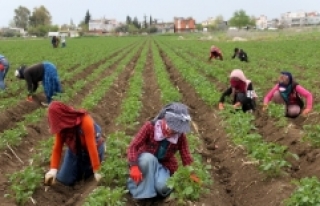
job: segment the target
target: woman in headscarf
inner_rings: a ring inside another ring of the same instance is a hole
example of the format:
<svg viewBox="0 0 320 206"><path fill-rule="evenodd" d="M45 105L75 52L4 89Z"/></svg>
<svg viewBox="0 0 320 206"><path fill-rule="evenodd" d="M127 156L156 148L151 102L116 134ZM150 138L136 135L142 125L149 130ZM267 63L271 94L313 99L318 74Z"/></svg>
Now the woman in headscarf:
<svg viewBox="0 0 320 206"><path fill-rule="evenodd" d="M9 68L10 66L8 61L5 56L4 56L0 54L0 89L5 90L6 86L5 85L4 79L5 79L7 72L8 74Z"/></svg>
<svg viewBox="0 0 320 206"><path fill-rule="evenodd" d="M61 86L58 74L55 65L49 62L43 62L27 67L24 65L20 66L15 72L15 76L20 79L24 79L26 81L27 85L28 92L27 101L33 102L31 101L33 101L32 97L33 93L37 90L39 82L42 81L42 82L47 100L47 102L42 102L41 101L42 105L47 106L52 101L52 97L57 94L62 92Z"/></svg>
<svg viewBox="0 0 320 206"><path fill-rule="evenodd" d="M175 157L175 153L179 151L183 165L186 166L191 164L193 160L190 154L187 140L186 133L190 131L190 124L191 118L189 114L187 106L183 104L174 102L165 106L153 120L145 123L132 141L127 151L127 155L130 167L130 177L127 184L128 188L134 199L139 200L158 196L166 197L173 191L165 185L167 180L178 168L178 163ZM193 174L189 177L194 181L199 182L199 179Z"/></svg>
<svg viewBox="0 0 320 206"><path fill-rule="evenodd" d="M77 110L59 101L53 101L48 108L48 120L51 133L55 135L55 140L51 158L50 170L45 174L45 182L49 184L50 182L56 178L60 182L66 185L70 186L75 184L75 182L85 178L85 179L93 175L98 182L102 178L98 171L105 152L104 144L104 140L102 136L100 126L96 124L91 116L84 110ZM68 148L65 153L63 162L58 172L63 146L65 143Z"/></svg>
<svg viewBox="0 0 320 206"><path fill-rule="evenodd" d="M230 77L230 87L225 91L223 93L219 101L219 109L223 111L224 107L225 97L231 95L232 100L231 100L234 107L236 109L242 108L243 112L247 112L248 111L252 112L255 108L256 105L255 100L257 96L254 90L253 85L251 81L247 79L242 70L238 69L235 69L231 72Z"/></svg>
<svg viewBox="0 0 320 206"><path fill-rule="evenodd" d="M279 78L279 82L268 92L264 99L263 112L267 109L269 101L272 101L278 104L282 104L286 105L286 109L285 116L287 117L294 118L299 116L302 111L302 115L306 115L312 110L313 102L313 97L311 93L296 82L293 78L291 72L282 72ZM306 107L304 110L304 103L300 96L306 98Z"/></svg>
<svg viewBox="0 0 320 206"><path fill-rule="evenodd" d="M217 47L213 45L212 45L210 49L210 53L208 61L209 60L210 62L212 58L214 59L218 59L222 61L223 60L223 56L221 50Z"/></svg>

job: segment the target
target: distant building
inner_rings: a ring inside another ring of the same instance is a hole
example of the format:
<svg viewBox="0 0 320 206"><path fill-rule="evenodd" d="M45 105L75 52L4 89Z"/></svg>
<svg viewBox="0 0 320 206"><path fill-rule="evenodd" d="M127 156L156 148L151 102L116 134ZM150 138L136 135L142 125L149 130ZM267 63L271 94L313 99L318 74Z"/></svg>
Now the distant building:
<svg viewBox="0 0 320 206"><path fill-rule="evenodd" d="M263 15L259 16L261 17L256 18L256 23L255 21L256 25L256 28L259 29L264 29L268 28L268 21L267 16Z"/></svg>
<svg viewBox="0 0 320 206"><path fill-rule="evenodd" d="M163 33L174 33L174 25L175 27L174 23L156 23L151 26L157 28L158 32Z"/></svg>
<svg viewBox="0 0 320 206"><path fill-rule="evenodd" d="M203 21L202 21L201 25L204 27L211 25L214 25L216 22L216 18L212 17L209 17L207 20Z"/></svg>
<svg viewBox="0 0 320 206"><path fill-rule="evenodd" d="M185 18L179 17L175 17L174 20L174 29L175 33L186 32L194 32L196 28L195 24L196 24L194 19L191 17Z"/></svg>
<svg viewBox="0 0 320 206"><path fill-rule="evenodd" d="M280 23L282 25L285 27L295 27L308 26L319 25L320 23L320 14L317 12L310 12L308 13L303 11L300 11L296 12L287 12L283 14L281 14Z"/></svg>
<svg viewBox="0 0 320 206"><path fill-rule="evenodd" d="M90 20L89 23L89 32L100 33L109 33L113 31L119 26L118 22L114 19L108 19L102 18L99 20Z"/></svg>

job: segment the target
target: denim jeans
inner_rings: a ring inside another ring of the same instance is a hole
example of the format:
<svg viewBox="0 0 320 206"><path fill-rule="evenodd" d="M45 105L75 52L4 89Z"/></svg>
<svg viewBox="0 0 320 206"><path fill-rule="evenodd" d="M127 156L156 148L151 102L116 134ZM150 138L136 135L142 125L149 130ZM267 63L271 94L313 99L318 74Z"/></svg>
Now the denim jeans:
<svg viewBox="0 0 320 206"><path fill-rule="evenodd" d="M170 171L159 163L157 158L153 154L149 153L141 153L138 159L138 165L141 171L143 176L143 180L137 185L131 178L128 179L127 186L134 199L140 199L156 197L158 195L165 197L169 195L172 190L166 186L166 182L170 175Z"/></svg>
<svg viewBox="0 0 320 206"><path fill-rule="evenodd" d="M6 61L8 60L2 59L2 63L4 66L4 70L2 71L0 71L0 89L4 90L6 87L4 81L5 78L7 73L8 73L9 69L9 67L10 67L8 62Z"/></svg>
<svg viewBox="0 0 320 206"><path fill-rule="evenodd" d="M90 159L88 152L82 151L81 156L75 154L68 148L65 153L63 162L57 174L57 180L64 184L65 185L72 186L78 181L83 180L81 179L86 179L93 175L93 171ZM103 160L105 150L104 145L105 144L101 144L98 148L98 151L100 162Z"/></svg>

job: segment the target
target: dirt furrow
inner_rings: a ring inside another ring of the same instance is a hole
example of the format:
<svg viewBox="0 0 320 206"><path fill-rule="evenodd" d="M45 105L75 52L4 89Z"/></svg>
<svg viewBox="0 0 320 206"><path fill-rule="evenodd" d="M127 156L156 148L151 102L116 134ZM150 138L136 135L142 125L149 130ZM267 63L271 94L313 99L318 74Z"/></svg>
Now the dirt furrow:
<svg viewBox="0 0 320 206"><path fill-rule="evenodd" d="M216 114L216 111L212 109L202 101L195 91L193 87L185 81L163 51L161 51L162 58L166 65L172 81L175 85L179 87L183 95L183 102L190 106L193 119L197 122L203 140L205 144L210 145L213 141L220 147L215 150L211 150L213 147L206 146L208 150L202 155L206 158L211 160L213 168L212 175L215 181L211 189L211 193L200 200L207 205L222 206L229 206L227 205L238 206L267 205L274 206L279 205L283 198L288 196L288 192L284 189L289 188L287 179L285 178L266 180L264 176L259 172L255 166L249 165L243 165L243 161L246 161L247 156L242 149L233 145L228 138L220 124L221 121Z"/></svg>
<svg viewBox="0 0 320 206"><path fill-rule="evenodd" d="M36 124L32 124L27 126L28 134L27 136L23 138L23 142L17 147L13 148L18 157L22 159L23 163L19 162L11 152L9 149L0 154L0 161L1 165L3 165L0 169L2 174L9 174L15 171L22 169L24 165L28 165L28 160L32 154L32 149L37 145L40 140L44 140L46 138L51 135L48 133L47 119L46 115L40 122ZM86 87L85 87L74 97L72 101L72 105L76 105L80 104L84 96L94 88L99 82L99 80L94 82L89 82ZM5 176L0 176L0 201L9 203L8 200L3 198L3 194L7 193L8 186L10 185ZM101 75L105 77L111 74L117 66L121 59L127 55L127 53L121 57L112 65L104 71ZM101 65L96 63L96 67L91 67L91 72L97 67ZM89 72L89 70L86 71Z"/></svg>

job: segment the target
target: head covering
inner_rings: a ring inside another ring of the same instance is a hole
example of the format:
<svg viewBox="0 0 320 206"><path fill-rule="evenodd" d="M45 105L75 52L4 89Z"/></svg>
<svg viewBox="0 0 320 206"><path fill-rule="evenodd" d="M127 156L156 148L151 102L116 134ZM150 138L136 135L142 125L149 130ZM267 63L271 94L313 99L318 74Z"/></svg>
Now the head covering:
<svg viewBox="0 0 320 206"><path fill-rule="evenodd" d="M289 85L293 83L293 78L291 73L286 71L282 71L281 74L287 76L289 80L288 86Z"/></svg>
<svg viewBox="0 0 320 206"><path fill-rule="evenodd" d="M21 65L15 72L15 76L18 78L24 79L24 71L26 67L26 65Z"/></svg>
<svg viewBox="0 0 320 206"><path fill-rule="evenodd" d="M182 103L174 102L163 107L162 109L154 119L153 121L156 121L160 119L165 119L167 124L170 128L176 132L181 133L185 133L190 132L190 124L191 118L188 111L188 107Z"/></svg>
<svg viewBox="0 0 320 206"><path fill-rule="evenodd" d="M239 92L245 93L247 89L247 86L251 81L246 78L242 70L240 69L235 69L231 72L230 77L230 83L232 88L233 88ZM239 79L238 81L233 79L233 78L237 78Z"/></svg>
<svg viewBox="0 0 320 206"><path fill-rule="evenodd" d="M67 128L71 128L81 123L81 118L84 114L88 113L84 110L76 110L73 108L61 102L57 101L52 101L49 106L48 111L48 119L50 127L51 133L56 134L62 132L60 131Z"/></svg>
<svg viewBox="0 0 320 206"><path fill-rule="evenodd" d="M289 98L290 94L292 91L293 85L292 87L293 82L293 78L291 73L289 72L284 71L282 72L281 73L281 74L287 76L289 80L289 82L290 83L286 84L279 82L279 91L284 100L287 102L289 101Z"/></svg>

